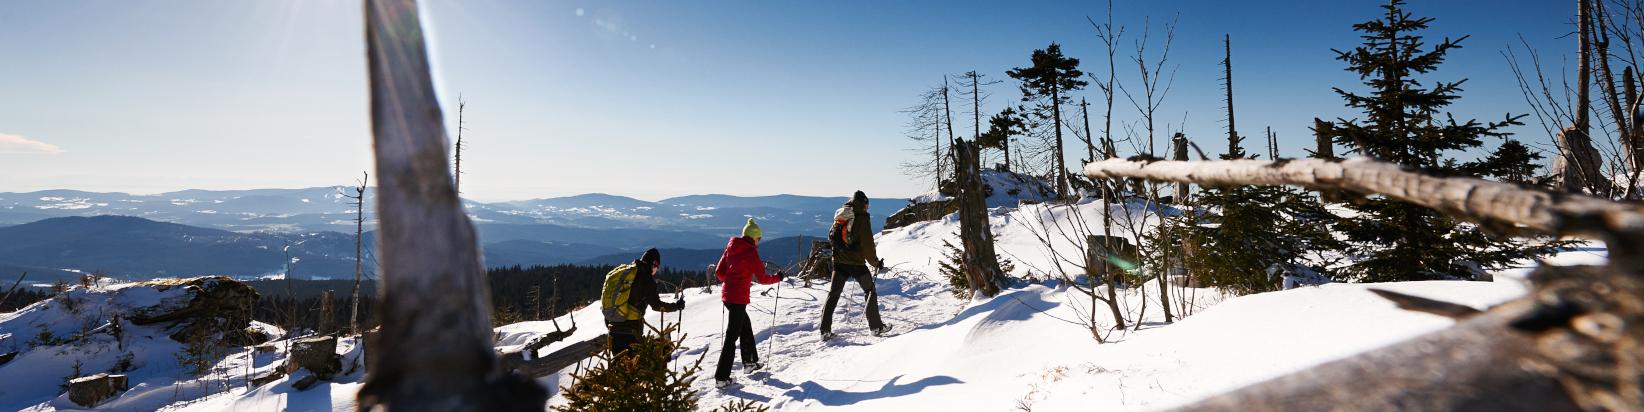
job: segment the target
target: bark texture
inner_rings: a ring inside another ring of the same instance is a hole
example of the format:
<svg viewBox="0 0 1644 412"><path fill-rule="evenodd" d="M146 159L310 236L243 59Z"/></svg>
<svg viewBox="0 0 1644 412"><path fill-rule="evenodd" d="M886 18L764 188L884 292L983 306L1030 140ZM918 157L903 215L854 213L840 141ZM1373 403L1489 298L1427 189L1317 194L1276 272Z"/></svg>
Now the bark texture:
<svg viewBox="0 0 1644 412"><path fill-rule="evenodd" d="M1556 140L1559 152L1553 164L1553 170L1565 190L1575 192L1586 190L1601 194L1609 185L1600 170L1603 164L1601 156L1592 144L1592 140L1573 126L1559 133Z"/></svg>
<svg viewBox="0 0 1644 412"><path fill-rule="evenodd" d="M489 298L473 226L460 207L447 160L447 139L431 79L415 0L365 0L365 11L373 135L378 179L379 248L382 267L381 332L366 351L376 353L377 361L370 365L366 381L357 394L360 411L380 407L393 411L448 411L543 410L547 392L534 382L503 373L493 353Z"/></svg>
<svg viewBox="0 0 1644 412"><path fill-rule="evenodd" d="M989 222L984 185L980 177L979 146L972 142L960 140L953 145L956 158L956 178L959 188L959 213L961 225L960 234L962 240L964 268L973 295L992 296L997 294L1004 275L999 267L997 255L994 249L994 239Z"/></svg>

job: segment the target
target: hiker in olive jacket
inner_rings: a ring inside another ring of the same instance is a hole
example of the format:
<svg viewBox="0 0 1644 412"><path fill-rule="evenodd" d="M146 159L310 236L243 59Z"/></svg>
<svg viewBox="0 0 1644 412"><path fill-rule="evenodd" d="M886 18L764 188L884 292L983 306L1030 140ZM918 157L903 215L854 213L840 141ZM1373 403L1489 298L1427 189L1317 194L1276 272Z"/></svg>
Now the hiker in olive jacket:
<svg viewBox="0 0 1644 412"><path fill-rule="evenodd" d="M833 313L847 280L856 280L866 295L865 312L872 334L883 335L891 329L881 321L877 301L877 296L872 273L868 266L875 266L874 273L883 270L884 262L877 256L868 212L869 200L863 192L857 190L853 197L835 215L836 222L845 222L847 229L842 236L852 247L848 250L835 250L832 257L833 265L832 279L819 328L822 340L826 341L836 336L831 330Z"/></svg>
<svg viewBox="0 0 1644 412"><path fill-rule="evenodd" d="M606 322L609 348L613 354L625 353L627 348L638 342L638 338L645 330L644 313L647 307L663 312L671 312L681 310L685 307L683 300L670 303L662 301L658 294L654 274L660 269L660 252L654 248L645 252L640 259L633 262L637 269L629 294L628 303L640 312L640 319L617 322Z"/></svg>

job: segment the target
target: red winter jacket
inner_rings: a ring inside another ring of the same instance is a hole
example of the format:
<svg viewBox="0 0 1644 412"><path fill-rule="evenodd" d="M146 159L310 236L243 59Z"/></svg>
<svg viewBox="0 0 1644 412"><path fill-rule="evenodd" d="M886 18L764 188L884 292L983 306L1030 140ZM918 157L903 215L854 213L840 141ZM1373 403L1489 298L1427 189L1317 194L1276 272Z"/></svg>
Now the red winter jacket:
<svg viewBox="0 0 1644 412"><path fill-rule="evenodd" d="M730 239L726 248L716 266L715 275L723 284L721 300L727 303L748 304L750 299L751 280L756 279L762 284L772 284L777 282L780 278L765 272L763 263L758 254L757 247L751 239L745 236Z"/></svg>

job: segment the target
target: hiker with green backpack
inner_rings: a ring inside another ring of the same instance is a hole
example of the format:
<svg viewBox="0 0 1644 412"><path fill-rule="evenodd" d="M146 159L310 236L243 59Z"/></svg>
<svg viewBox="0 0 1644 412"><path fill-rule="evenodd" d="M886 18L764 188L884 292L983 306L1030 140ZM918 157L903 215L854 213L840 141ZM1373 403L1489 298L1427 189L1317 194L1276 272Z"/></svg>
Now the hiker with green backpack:
<svg viewBox="0 0 1644 412"><path fill-rule="evenodd" d="M638 338L643 332L645 324L643 319L647 306L662 312L671 312L683 310L685 305L683 300L671 303L662 301L659 296L654 276L660 267L660 252L653 248L646 251L638 260L617 267L607 275L602 289L601 306L607 328L609 349L616 356L624 356L628 348L638 342Z"/></svg>

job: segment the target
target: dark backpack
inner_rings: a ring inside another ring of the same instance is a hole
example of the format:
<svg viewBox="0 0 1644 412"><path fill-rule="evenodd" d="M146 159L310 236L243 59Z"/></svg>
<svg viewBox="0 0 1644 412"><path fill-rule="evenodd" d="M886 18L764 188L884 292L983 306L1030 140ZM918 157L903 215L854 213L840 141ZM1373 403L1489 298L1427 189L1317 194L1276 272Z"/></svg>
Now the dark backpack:
<svg viewBox="0 0 1644 412"><path fill-rule="evenodd" d="M837 212L833 224L830 228L828 235L830 245L834 253L854 251L857 243L850 239L851 235L850 231L854 218L854 214L850 207L844 207Z"/></svg>

